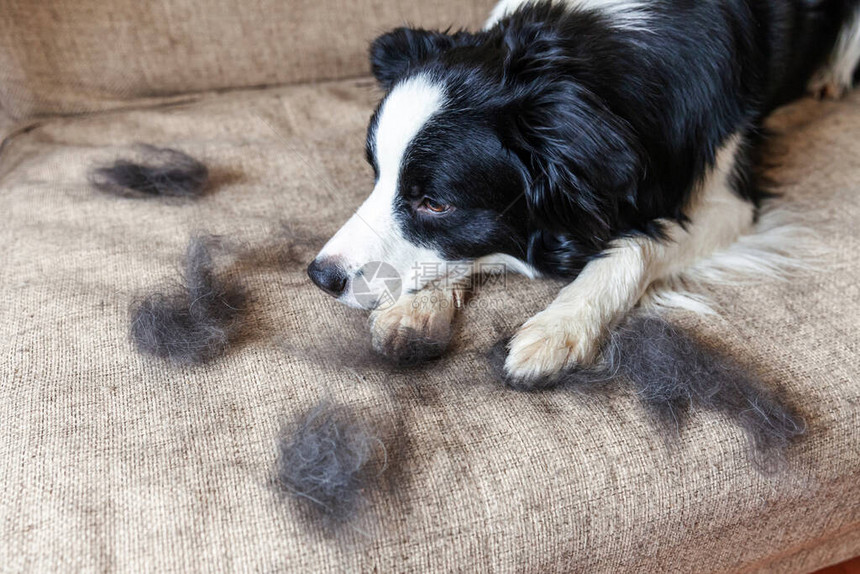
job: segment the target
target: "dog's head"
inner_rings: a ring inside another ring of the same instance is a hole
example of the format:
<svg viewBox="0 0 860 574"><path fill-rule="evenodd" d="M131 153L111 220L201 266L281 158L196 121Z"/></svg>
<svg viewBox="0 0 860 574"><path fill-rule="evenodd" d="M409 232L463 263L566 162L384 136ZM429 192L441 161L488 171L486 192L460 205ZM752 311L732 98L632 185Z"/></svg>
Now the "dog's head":
<svg viewBox="0 0 860 574"><path fill-rule="evenodd" d="M320 252L307 271L317 286L348 304L359 305L350 286L365 273L365 264L383 261L399 274L405 289L416 290L463 264L490 258L514 266L516 271L571 276L608 241L621 203L634 195L641 168L640 153L631 129L577 77L578 61L563 43L565 35L538 23L507 22L499 28L478 34L450 34L403 28L379 37L371 47L372 69L386 95L370 121L367 137L367 158L374 170L375 185L369 197Z"/></svg>

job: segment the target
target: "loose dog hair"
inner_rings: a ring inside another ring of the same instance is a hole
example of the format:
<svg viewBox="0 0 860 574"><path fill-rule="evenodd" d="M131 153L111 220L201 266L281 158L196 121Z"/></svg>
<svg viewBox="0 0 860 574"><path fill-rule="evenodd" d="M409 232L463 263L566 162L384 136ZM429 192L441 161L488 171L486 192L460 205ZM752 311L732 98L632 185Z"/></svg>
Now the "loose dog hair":
<svg viewBox="0 0 860 574"><path fill-rule="evenodd" d="M94 168L88 176L92 185L101 191L124 197L171 197L194 198L203 194L209 180L209 171L205 164L185 153L171 148L160 148L146 144L139 144L136 152L140 159L118 159L109 165Z"/></svg>
<svg viewBox="0 0 860 574"><path fill-rule="evenodd" d="M770 473L782 469L786 449L806 432L807 426L803 419L782 395L771 389L750 369L662 317L648 313L639 312L633 314L614 330L608 338L599 361L592 365L574 368L555 376L526 385L525 390L557 388L587 393L618 383L629 382L643 405L653 416L656 427L668 438L677 438L693 408L719 412L743 429L749 442L751 460L761 472ZM507 380L504 370L505 346L502 342L490 350L490 362L497 376L519 389L518 380Z"/></svg>
<svg viewBox="0 0 860 574"><path fill-rule="evenodd" d="M153 293L132 305L130 333L133 343L140 352L167 359L178 364L200 364L211 360L222 354L239 333L248 298L247 291L242 284L230 278L218 277L211 252L218 246L218 239L211 236L198 236L191 239L185 255L185 267L181 285L173 289Z"/></svg>

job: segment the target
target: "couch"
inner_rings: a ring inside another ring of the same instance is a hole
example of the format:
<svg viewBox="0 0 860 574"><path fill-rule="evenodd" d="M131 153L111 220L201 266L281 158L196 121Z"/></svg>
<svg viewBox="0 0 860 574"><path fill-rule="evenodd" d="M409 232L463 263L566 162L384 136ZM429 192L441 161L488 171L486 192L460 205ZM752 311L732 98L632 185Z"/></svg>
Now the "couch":
<svg viewBox="0 0 860 574"><path fill-rule="evenodd" d="M380 93L367 73L366 44L379 32L407 22L427 27L479 27L492 0L247 0L164 0L160 2L73 0L0 0L0 294L0 572L84 571L605 572L809 572L860 553L860 92L839 101L801 101L777 112L771 121L780 166L770 171L784 202L801 212L823 252L812 271L796 278L708 288L720 314L708 318L680 313L674 319L751 368L794 403L809 423L807 435L789 450L785 469L770 475L755 470L742 431L718 414L696 411L674 442L659 437L649 415L625 385L597 396L562 390L531 394L508 390L494 378L485 356L496 341L550 301L560 285L512 276L484 291L462 314L449 355L429 366L402 371L369 361L350 362L350 350L366 345L365 315L337 304L310 284L303 266L371 189L372 175L363 158L363 131ZM223 356L203 366L182 367L138 354L129 340L129 306L137 297L173 281L190 234L217 233L255 255L225 262L226 272L243 281L252 297L249 332ZM334 532L310 528L272 482L276 438L283 423L322 400L347 405L380 428L390 456L382 487L369 489L361 522ZM137 142L178 148L205 162L211 170L211 189L197 201L132 200L99 193L87 182L90 167L128 154ZM285 226L312 238L283 255Z"/></svg>

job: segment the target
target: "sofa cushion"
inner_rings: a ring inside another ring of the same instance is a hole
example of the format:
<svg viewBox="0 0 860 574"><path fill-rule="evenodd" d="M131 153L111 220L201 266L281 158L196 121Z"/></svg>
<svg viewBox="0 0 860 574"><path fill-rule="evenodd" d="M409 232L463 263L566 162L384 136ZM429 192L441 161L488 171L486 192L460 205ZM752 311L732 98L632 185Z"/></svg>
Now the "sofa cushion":
<svg viewBox="0 0 860 574"><path fill-rule="evenodd" d="M801 279L714 288L711 294L723 313L718 317L674 316L704 339L732 354L790 397L809 421L809 434L788 452L787 469L768 477L750 464L744 436L730 421L709 412L696 412L675 443L664 440L634 395L622 386L609 394L585 395L563 390L532 394L508 391L491 376L485 354L497 340L551 300L558 284L513 277L486 289L464 313L449 357L409 373L379 367L361 356L368 343L362 313L341 306L309 284L302 264L345 221L369 190L373 176L363 160L363 134L376 94L370 80L211 96L193 104L55 120L13 138L0 157L0 193L6 215L0 230L0 421L0 563L6 571L406 571L581 572L610 571L804 571L860 553L860 360L860 237L856 228L860 212L860 93L840 102L802 102L780 113L775 123L786 134L777 140L784 166L774 173L786 202L804 214L830 256L817 271ZM347 405L379 429L390 459L355 526L330 535L305 527L301 513L270 486L281 422L325 399ZM224 272L245 282L252 296L248 334L223 357L205 366L180 368L136 353L128 339L129 305L136 298L175 280L188 237L198 230L222 235L246 255L224 262ZM87 185L87 169L121 154L136 141L177 147L205 161L212 171L213 188L195 202L122 199L99 193ZM317 238L282 258L283 225Z"/></svg>
<svg viewBox="0 0 860 574"><path fill-rule="evenodd" d="M489 15L493 0L438 0L430 3L399 0L328 0L323 10L317 0L250 0L246 1L168 0L158 2L81 0L0 0L0 104L18 119L39 115L77 113L145 103L155 97L210 90L281 84L356 76L368 73L367 47L372 38L390 28L412 22L427 27L476 27Z"/></svg>

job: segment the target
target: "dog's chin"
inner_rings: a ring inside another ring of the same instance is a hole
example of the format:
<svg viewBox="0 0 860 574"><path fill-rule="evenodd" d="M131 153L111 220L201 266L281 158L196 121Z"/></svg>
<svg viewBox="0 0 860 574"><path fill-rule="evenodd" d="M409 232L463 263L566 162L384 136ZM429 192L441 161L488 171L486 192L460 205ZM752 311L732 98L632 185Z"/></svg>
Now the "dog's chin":
<svg viewBox="0 0 860 574"><path fill-rule="evenodd" d="M359 309L372 312L384 310L392 306L407 297L414 295L419 291L432 284L432 282L427 282L421 285L417 291L414 288L404 289L397 294L397 299L387 296L380 291L374 290L370 293L356 294L353 282L350 280L344 293L335 299L337 302L350 308Z"/></svg>
<svg viewBox="0 0 860 574"><path fill-rule="evenodd" d="M397 302L390 297L386 298L382 290L373 289L370 293L356 293L353 282L351 279L344 293L335 299L336 301L348 307L368 311L373 311L386 308ZM403 297L406 293L398 293L398 300Z"/></svg>
<svg viewBox="0 0 860 574"><path fill-rule="evenodd" d="M353 286L352 281L350 281L345 292L341 296L337 297L336 301L348 307L358 309L372 310L379 306L379 301L372 302L358 301L353 291Z"/></svg>

